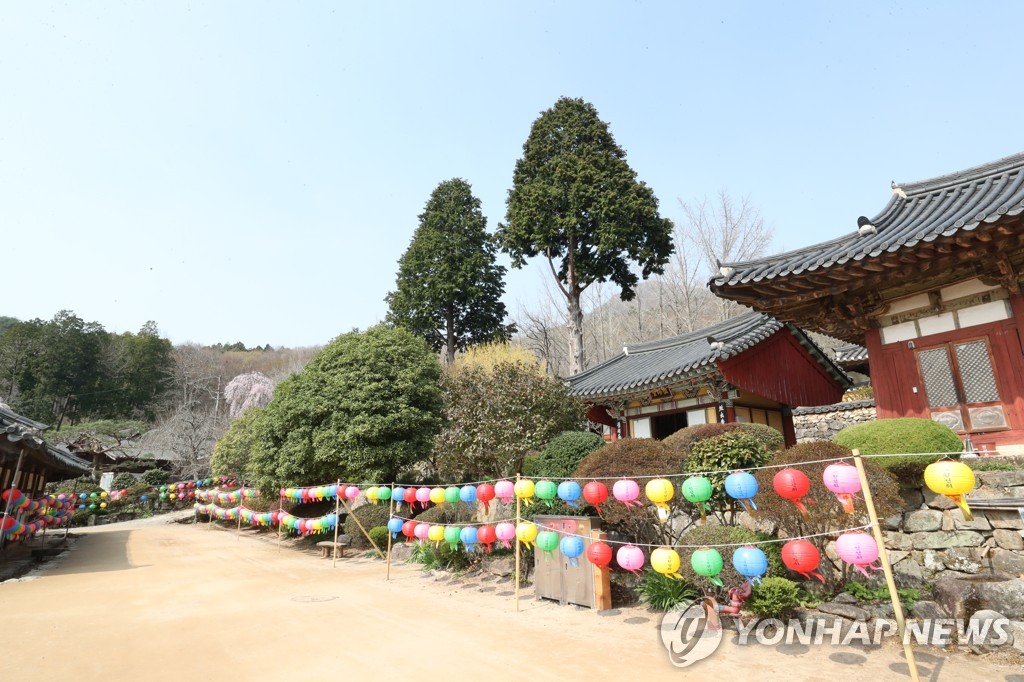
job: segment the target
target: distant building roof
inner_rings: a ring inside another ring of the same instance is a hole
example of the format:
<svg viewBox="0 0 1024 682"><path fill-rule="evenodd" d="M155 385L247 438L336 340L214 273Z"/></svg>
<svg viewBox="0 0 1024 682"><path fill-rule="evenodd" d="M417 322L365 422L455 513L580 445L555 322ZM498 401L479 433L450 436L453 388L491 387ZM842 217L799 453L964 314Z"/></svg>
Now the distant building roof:
<svg viewBox="0 0 1024 682"><path fill-rule="evenodd" d="M72 454L62 446L54 446L46 442L39 434L50 427L39 422L34 421L5 408L0 408L0 434L7 442L31 451L57 471L74 475L88 473L90 468L88 463Z"/></svg>
<svg viewBox="0 0 1024 682"><path fill-rule="evenodd" d="M716 362L730 358L754 346L785 327L799 336L799 340L839 383L849 385L849 379L802 331L762 313L750 312L715 325L686 334L661 340L627 346L622 353L598 365L568 379L571 394L584 398L597 398L651 390L720 372Z"/></svg>
<svg viewBox="0 0 1024 682"><path fill-rule="evenodd" d="M858 409L875 407L875 403L874 399L867 399L863 400L842 402L830 405L803 407L798 407L793 410L793 415L796 416L812 414L823 414L837 412L848 411Z"/></svg>
<svg viewBox="0 0 1024 682"><path fill-rule="evenodd" d="M866 347L856 344L845 344L834 349L835 357L835 361L840 365L846 367L867 362L868 358L868 352Z"/></svg>

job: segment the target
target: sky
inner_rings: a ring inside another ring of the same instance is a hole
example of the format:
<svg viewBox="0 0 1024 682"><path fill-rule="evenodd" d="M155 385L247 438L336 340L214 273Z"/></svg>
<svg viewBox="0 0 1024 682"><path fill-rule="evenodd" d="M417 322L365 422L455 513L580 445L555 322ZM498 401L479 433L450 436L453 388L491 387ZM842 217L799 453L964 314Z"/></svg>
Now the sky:
<svg viewBox="0 0 1024 682"><path fill-rule="evenodd" d="M0 235L3 255L1 315L47 319L66 308L115 332L136 331L150 319L174 342L316 345L384 319L397 268L432 189L455 176L469 180L493 231L504 218L507 190L532 122L561 96L581 97L597 107L639 178L652 186L665 217L681 221L679 203L726 192L750 199L775 231L773 251L797 248L854 231L858 215L876 215L890 198L890 183L922 180L1024 151L1021 27L1024 2L957 2L469 2L50 2L0 2ZM533 263L508 274L505 301L511 313L539 306L548 270Z"/></svg>

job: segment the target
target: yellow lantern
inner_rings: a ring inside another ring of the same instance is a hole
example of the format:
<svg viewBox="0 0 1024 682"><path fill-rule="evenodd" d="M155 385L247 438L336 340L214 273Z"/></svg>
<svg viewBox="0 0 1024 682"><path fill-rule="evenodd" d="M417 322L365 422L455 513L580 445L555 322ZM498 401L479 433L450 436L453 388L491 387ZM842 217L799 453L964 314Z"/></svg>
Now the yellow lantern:
<svg viewBox="0 0 1024 682"><path fill-rule="evenodd" d="M107 503L105 502L101 502L99 506L100 506L101 509L105 509L107 507Z"/></svg>
<svg viewBox="0 0 1024 682"><path fill-rule="evenodd" d="M535 492L535 486L533 481L528 479L521 479L515 483L514 490L516 497L522 500L526 504L530 504Z"/></svg>
<svg viewBox="0 0 1024 682"><path fill-rule="evenodd" d="M533 522L520 522L516 528L516 535L520 542L521 542L525 545L527 549L531 548L538 534L538 528ZM531 483L531 494L532 492L532 481Z"/></svg>
<svg viewBox="0 0 1024 682"><path fill-rule="evenodd" d="M674 487L671 481L665 478L651 479L646 485L645 492L648 498L657 508L657 512L659 520L664 523L668 520L670 512L667 502L673 498L674 494Z"/></svg>
<svg viewBox="0 0 1024 682"><path fill-rule="evenodd" d="M945 495L950 498L962 509L965 520L974 520L968 505L966 495L975 488L976 480L973 470L964 463L950 460L942 460L928 465L924 472L924 480L929 489L936 493Z"/></svg>
<svg viewBox="0 0 1024 682"><path fill-rule="evenodd" d="M446 500L445 489L441 487L433 487L430 492L430 501L436 505L444 507L443 506ZM443 536L443 529L442 534Z"/></svg>
<svg viewBox="0 0 1024 682"><path fill-rule="evenodd" d="M108 493L104 491L105 492L101 492L100 497L104 499L108 497Z"/></svg>
<svg viewBox="0 0 1024 682"><path fill-rule="evenodd" d="M429 527L428 532L428 540L434 542L435 546L439 546L440 542L444 541L445 535L445 526L434 524ZM442 498L443 496L443 488L442 490Z"/></svg>
<svg viewBox="0 0 1024 682"><path fill-rule="evenodd" d="M681 579L682 577L678 572L680 565L680 558L678 554L675 550L665 547L661 547L652 551L650 559L652 568L657 572L671 579Z"/></svg>
<svg viewBox="0 0 1024 682"><path fill-rule="evenodd" d="M368 500L375 505L378 503L378 486L372 486L366 490L366 495Z"/></svg>

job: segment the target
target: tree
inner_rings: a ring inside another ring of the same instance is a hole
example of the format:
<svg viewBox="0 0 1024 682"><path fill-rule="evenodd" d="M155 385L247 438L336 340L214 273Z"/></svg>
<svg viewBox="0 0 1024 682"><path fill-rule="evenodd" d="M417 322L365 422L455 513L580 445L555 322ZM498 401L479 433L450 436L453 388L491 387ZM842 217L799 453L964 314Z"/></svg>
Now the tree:
<svg viewBox="0 0 1024 682"><path fill-rule="evenodd" d="M0 337L2 337L5 332L12 327L18 324L19 320L16 318L8 316L0 316Z"/></svg>
<svg viewBox="0 0 1024 682"><path fill-rule="evenodd" d="M454 361L456 351L465 349L469 344L509 339L515 326L505 325L506 309L500 299L504 290L503 277L507 269L495 263L496 247L486 228L486 220L468 182L459 178L439 183L419 217L419 225L408 248L399 261L396 290L386 296L389 305L388 322L402 326L425 339L436 350L443 350L446 365Z"/></svg>
<svg viewBox="0 0 1024 682"><path fill-rule="evenodd" d="M244 476L252 453L258 446L263 433L261 430L266 422L263 408L258 405L244 411L235 421L233 421L227 431L214 445L210 465L211 473L216 475L231 474Z"/></svg>
<svg viewBox="0 0 1024 682"><path fill-rule="evenodd" d="M235 420L251 407L263 407L269 403L273 396L274 384L268 377L260 372L250 372L238 375L226 384L224 391L224 397L228 405L230 419Z"/></svg>
<svg viewBox="0 0 1024 682"><path fill-rule="evenodd" d="M434 446L437 466L447 479L456 480L511 476L521 472L523 460L528 451L542 449L557 433L581 428L583 421L582 405L568 394L565 383L547 376L543 368L529 352L519 347L504 345L486 345L472 348L445 370L441 384L444 395L445 425Z"/></svg>
<svg viewBox="0 0 1024 682"><path fill-rule="evenodd" d="M277 385L273 400L263 409L261 435L249 461L249 472L265 490L285 485L305 485L337 480L382 482L393 481L401 470L427 457L441 423L440 364L426 342L405 329L378 325L364 332L354 331L337 337L306 365L302 371Z"/></svg>
<svg viewBox="0 0 1024 682"><path fill-rule="evenodd" d="M593 106L582 99L561 98L534 122L521 159L516 162L512 188L508 192L506 222L499 226L498 237L503 249L510 255L514 267L522 267L528 257L545 256L567 305L571 375L586 368L581 294L595 282L613 281L620 289L621 300L632 300L638 280L662 272L672 251L671 222L659 216L657 199L646 184L638 181L624 154ZM639 276L632 265L640 267Z"/></svg>

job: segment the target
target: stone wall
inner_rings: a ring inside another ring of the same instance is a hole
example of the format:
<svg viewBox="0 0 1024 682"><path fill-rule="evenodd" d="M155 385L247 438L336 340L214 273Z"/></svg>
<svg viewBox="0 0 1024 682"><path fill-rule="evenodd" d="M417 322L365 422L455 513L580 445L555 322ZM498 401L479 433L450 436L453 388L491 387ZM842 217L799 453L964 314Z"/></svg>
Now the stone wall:
<svg viewBox="0 0 1024 682"><path fill-rule="evenodd" d="M897 583L902 586L918 586L944 576L958 576L999 573L1012 577L1024 576L1024 518L1016 511L1005 511L972 509L974 519L968 522L961 511L950 498L933 493L923 486L904 488L901 492L907 504L905 512L885 519L885 538ZM1024 470L977 472L978 486L969 496L969 500L1000 498L1024 499Z"/></svg>
<svg viewBox="0 0 1024 682"><path fill-rule="evenodd" d="M797 442L824 440L830 441L839 431L848 426L875 420L877 416L873 399L825 406L797 408L792 412Z"/></svg>

